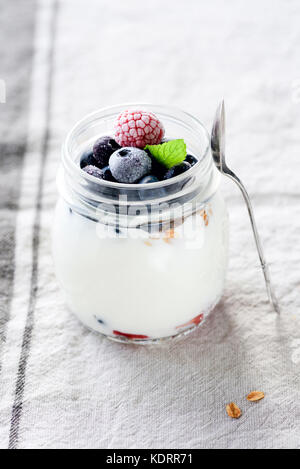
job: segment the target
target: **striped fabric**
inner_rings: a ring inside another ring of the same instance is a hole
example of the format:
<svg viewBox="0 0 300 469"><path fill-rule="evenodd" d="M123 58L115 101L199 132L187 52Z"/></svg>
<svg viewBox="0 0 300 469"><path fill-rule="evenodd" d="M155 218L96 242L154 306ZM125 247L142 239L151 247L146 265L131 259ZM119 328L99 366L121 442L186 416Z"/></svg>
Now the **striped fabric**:
<svg viewBox="0 0 300 469"><path fill-rule="evenodd" d="M242 6L239 0L224 3L217 0L201 4L196 0L181 2L153 0L149 3L136 0L0 0L0 78L6 85L6 103L0 103L0 445L3 449L42 448L300 448L300 316L299 275L300 191L299 177L300 79L299 32L300 6L297 1L264 0L265 13L261 15L262 2L255 0ZM180 342L158 347L134 347L112 343L86 330L67 310L54 276L51 254L51 230L53 211L57 197L55 179L63 139L70 126L85 114L97 108L120 102L141 101L171 103L198 115L209 127L217 103L223 94L227 98L229 115L228 158L250 188L283 313L279 319L270 311L243 201L229 182L223 185L231 217L231 252L227 286L223 300L202 328ZM229 420L224 405L234 400L244 413L238 421ZM245 396L254 389L265 391L266 399L254 405L246 401Z"/></svg>

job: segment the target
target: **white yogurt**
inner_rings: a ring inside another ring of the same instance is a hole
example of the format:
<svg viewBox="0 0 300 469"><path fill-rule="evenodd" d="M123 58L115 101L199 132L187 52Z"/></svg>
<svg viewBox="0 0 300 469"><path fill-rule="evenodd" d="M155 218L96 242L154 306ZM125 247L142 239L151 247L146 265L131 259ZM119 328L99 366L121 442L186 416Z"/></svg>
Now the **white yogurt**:
<svg viewBox="0 0 300 469"><path fill-rule="evenodd" d="M115 338L129 337L139 339L147 338L152 339L173 336L202 322L222 295L227 264L228 238L228 224L226 207L218 191L206 206L194 218L197 224L197 231L192 226L192 217L185 218L184 224L174 228L174 232L163 231L156 240L151 234L135 230L135 236L122 237L122 228L119 238L104 236L105 227L70 210L62 198L58 203L55 216L53 235L53 250L56 273L66 297L66 301L71 309L85 325L94 330Z"/></svg>

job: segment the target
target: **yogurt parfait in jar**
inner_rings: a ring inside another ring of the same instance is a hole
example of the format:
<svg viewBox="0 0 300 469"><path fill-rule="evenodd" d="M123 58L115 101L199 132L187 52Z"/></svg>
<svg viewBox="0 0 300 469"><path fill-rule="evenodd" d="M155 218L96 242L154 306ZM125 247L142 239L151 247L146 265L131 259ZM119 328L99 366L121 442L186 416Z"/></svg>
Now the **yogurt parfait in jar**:
<svg viewBox="0 0 300 469"><path fill-rule="evenodd" d="M227 211L219 189L219 176L214 166L210 152L209 137L204 127L196 118L178 109L166 106L136 104L102 109L84 118L69 133L63 146L61 166L58 173L58 186L60 197L56 208L53 232L53 252L56 274L70 309L87 327L114 340L131 343L151 343L185 334L202 324L222 296L228 256L228 222Z"/></svg>

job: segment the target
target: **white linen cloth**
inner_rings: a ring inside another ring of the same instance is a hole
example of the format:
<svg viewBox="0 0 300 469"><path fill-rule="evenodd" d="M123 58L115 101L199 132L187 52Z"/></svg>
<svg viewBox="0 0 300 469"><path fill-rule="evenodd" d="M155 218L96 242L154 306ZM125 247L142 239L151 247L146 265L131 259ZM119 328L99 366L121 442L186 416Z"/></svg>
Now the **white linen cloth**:
<svg viewBox="0 0 300 469"><path fill-rule="evenodd" d="M27 146L23 163L15 231L13 290L6 321L1 324L3 336L0 352L0 447L20 448L300 448L300 296L300 156L300 3L292 0L209 1L188 0L184 2L154 0L150 2L105 0L39 0L36 5L33 59L26 126ZM163 346L141 347L116 344L86 330L66 309L54 275L51 254L51 223L57 195L55 177L60 157L60 147L67 131L82 116L98 108L124 102L155 102L175 105L197 116L210 129L216 106L224 95L227 108L227 160L244 181L252 197L259 228L283 313L278 317L270 310L245 205L237 188L229 181L223 183L231 224L230 262L224 299L201 328L183 340ZM243 416L235 421L226 416L225 405L232 400L242 408ZM263 390L267 396L256 404L247 402L246 395L253 390Z"/></svg>

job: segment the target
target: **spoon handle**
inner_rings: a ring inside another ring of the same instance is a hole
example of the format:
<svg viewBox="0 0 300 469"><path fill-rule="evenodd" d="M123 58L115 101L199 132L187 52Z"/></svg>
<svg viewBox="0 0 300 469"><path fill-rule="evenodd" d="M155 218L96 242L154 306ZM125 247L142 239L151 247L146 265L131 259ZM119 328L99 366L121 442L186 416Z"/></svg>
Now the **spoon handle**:
<svg viewBox="0 0 300 469"><path fill-rule="evenodd" d="M280 310L279 305L272 286L268 265L265 260L262 246L258 232L253 210L250 198L248 193L245 187L241 181L228 167L223 169L223 173L237 184L240 189L242 193L247 206L248 211L254 236L259 256L260 261L264 276L269 300L274 309L276 313L280 314Z"/></svg>

